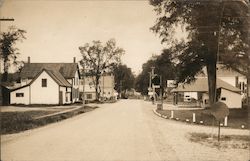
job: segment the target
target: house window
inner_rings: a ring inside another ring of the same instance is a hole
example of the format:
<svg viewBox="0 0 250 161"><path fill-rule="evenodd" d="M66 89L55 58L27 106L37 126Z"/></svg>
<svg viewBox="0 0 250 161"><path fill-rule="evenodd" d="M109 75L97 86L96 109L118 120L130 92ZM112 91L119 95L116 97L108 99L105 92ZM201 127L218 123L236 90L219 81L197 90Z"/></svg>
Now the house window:
<svg viewBox="0 0 250 161"><path fill-rule="evenodd" d="M92 94L87 94L87 99L92 99Z"/></svg>
<svg viewBox="0 0 250 161"><path fill-rule="evenodd" d="M42 87L47 87L47 79L42 79Z"/></svg>
<svg viewBox="0 0 250 161"><path fill-rule="evenodd" d="M24 93L16 93L16 97L24 97Z"/></svg>
<svg viewBox="0 0 250 161"><path fill-rule="evenodd" d="M221 99L222 101L226 101L226 97L222 97Z"/></svg>

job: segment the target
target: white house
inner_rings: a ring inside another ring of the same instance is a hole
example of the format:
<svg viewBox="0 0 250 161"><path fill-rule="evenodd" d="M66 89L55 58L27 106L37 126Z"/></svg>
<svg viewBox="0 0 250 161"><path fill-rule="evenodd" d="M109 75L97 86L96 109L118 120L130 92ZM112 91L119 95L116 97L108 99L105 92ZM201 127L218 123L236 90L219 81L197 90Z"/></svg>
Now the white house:
<svg viewBox="0 0 250 161"><path fill-rule="evenodd" d="M241 94L245 94L247 91L247 80L246 76L243 75L231 69L227 69L223 64L219 64L219 63L216 65L217 69L216 74L219 79L224 81L231 85L240 89L241 90ZM207 72L205 67L202 69L204 74L197 75L196 77L207 77Z"/></svg>
<svg viewBox="0 0 250 161"><path fill-rule="evenodd" d="M73 103L79 101L79 83L80 77L78 65L77 63L30 63L30 57L27 64L25 63L21 71L20 76L20 82L14 86L8 87L10 90L10 104L66 104Z"/></svg>
<svg viewBox="0 0 250 161"><path fill-rule="evenodd" d="M208 81L206 77L202 77L204 78L197 78L196 81L190 84L179 84L177 88L173 89L171 92L175 93L175 100L178 105L178 101L191 102L193 99L197 103L202 107L204 107L208 106L209 102L208 98ZM230 108L240 108L242 107L241 96L241 90L220 79L217 79L217 85L218 101L221 101L225 103ZM184 98L179 98L177 97L182 97Z"/></svg>

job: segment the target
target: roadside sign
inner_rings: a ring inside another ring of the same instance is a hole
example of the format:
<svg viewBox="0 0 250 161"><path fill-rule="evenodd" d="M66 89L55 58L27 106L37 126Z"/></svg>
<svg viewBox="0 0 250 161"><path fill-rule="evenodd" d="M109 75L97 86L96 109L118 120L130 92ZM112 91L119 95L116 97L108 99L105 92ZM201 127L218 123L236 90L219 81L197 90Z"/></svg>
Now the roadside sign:
<svg viewBox="0 0 250 161"><path fill-rule="evenodd" d="M153 95L153 92L148 92L148 95L151 95L149 96Z"/></svg>
<svg viewBox="0 0 250 161"><path fill-rule="evenodd" d="M152 83L155 85L160 85L161 82L160 77L161 76L155 75L152 80Z"/></svg>
<svg viewBox="0 0 250 161"><path fill-rule="evenodd" d="M229 115L229 111L228 107L225 103L221 102L216 102L211 108L211 113L215 118L215 119L219 121L224 119L225 117Z"/></svg>
<svg viewBox="0 0 250 161"><path fill-rule="evenodd" d="M216 118L214 119L218 120L218 141L220 141L220 124L221 120L222 120L229 115L229 111L228 107L225 103L221 102L216 102L211 108L211 114Z"/></svg>
<svg viewBox="0 0 250 161"><path fill-rule="evenodd" d="M160 85L153 85L154 88L160 88Z"/></svg>

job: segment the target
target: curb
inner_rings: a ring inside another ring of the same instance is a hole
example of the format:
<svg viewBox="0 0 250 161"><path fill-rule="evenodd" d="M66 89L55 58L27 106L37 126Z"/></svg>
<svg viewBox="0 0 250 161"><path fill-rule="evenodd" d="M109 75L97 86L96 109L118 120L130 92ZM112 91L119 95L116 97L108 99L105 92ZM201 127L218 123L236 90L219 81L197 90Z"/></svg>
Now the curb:
<svg viewBox="0 0 250 161"><path fill-rule="evenodd" d="M207 126L203 124L203 120L201 124L201 122L191 122L189 119L188 122L186 118L186 121L183 121L178 118L172 118L161 114L156 111L156 109L153 109L153 112L158 116L165 119L174 120L172 121L177 121L191 125L202 125ZM221 127L223 127L222 125Z"/></svg>
<svg viewBox="0 0 250 161"><path fill-rule="evenodd" d="M191 120L186 119L185 121L181 120L178 118L172 118L161 114L156 111L156 109L153 109L153 112L158 116L162 118L171 120L176 121L182 122L190 125L201 125L209 127L211 125L204 125L204 121L195 122L191 122L193 121ZM236 128L232 128L227 126L221 126L221 128L231 129L235 129ZM247 130L249 129L245 129L241 128L243 129L237 129L240 130Z"/></svg>

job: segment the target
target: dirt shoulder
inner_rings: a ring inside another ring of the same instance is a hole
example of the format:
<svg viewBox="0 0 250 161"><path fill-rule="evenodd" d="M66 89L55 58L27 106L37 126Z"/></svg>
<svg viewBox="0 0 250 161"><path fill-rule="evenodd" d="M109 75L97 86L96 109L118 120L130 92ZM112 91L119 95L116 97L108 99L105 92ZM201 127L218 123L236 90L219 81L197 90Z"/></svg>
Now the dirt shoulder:
<svg viewBox="0 0 250 161"><path fill-rule="evenodd" d="M33 111L33 108L24 107L15 107L20 109L15 111L14 108L10 108L9 112L8 110L1 111L1 135L18 133L24 131L47 125L48 124L56 122L70 118L80 114L88 112L98 108L97 106L91 106L87 105L85 106L71 107L66 108L62 105L63 108L56 107L46 108L35 108Z"/></svg>

